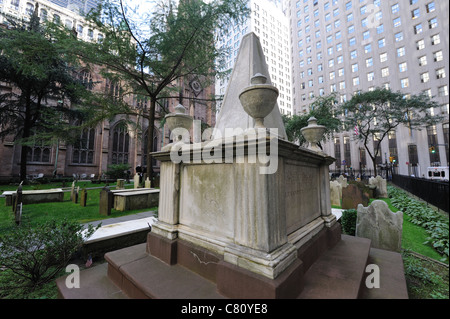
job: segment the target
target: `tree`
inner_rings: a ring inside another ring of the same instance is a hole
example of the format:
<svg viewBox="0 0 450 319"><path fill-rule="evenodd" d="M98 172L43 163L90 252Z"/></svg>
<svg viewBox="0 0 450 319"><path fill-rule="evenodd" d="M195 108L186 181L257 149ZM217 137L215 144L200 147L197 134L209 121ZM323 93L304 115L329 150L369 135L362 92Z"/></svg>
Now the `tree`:
<svg viewBox="0 0 450 319"><path fill-rule="evenodd" d="M138 114L148 120L147 149L147 172L153 177L151 154L153 147L153 139L156 105L163 99L174 98L178 91L177 83L190 80L195 77L203 81L210 81L218 74L217 67L226 51L215 47L215 31L220 30L233 23L239 23L248 12L245 0L217 0L205 2L200 0L179 1L177 7L172 0L159 1L153 12L137 19L121 0L110 0L104 2L97 12L91 13L86 19L104 36L98 43L78 41L70 45L76 55L90 65L102 66L102 76L121 83L124 95L133 95L150 100L149 109L137 110L124 103L118 108L103 110L103 114Z"/></svg>
<svg viewBox="0 0 450 319"><path fill-rule="evenodd" d="M339 118L335 116L336 104L337 103L335 94L329 94L331 95L316 98L311 105L309 113L300 115L294 115L291 117L283 115L283 119L287 135L290 141L298 141L300 145L304 144L306 141L301 132L301 128L308 126L308 119L315 116L318 125L324 125L326 128L322 141L323 141L330 137L334 133L340 131L341 126L341 122Z"/></svg>
<svg viewBox="0 0 450 319"><path fill-rule="evenodd" d="M381 141L387 136L389 132L395 130L399 125L404 125L411 129L419 129L434 124L441 120L441 116L432 116L429 109L439 107L439 104L431 99L425 94L405 96L403 92L394 92L390 90L382 88L376 88L375 90L356 94L348 101L341 105L341 109L343 117L343 122L348 130L358 128L358 134L354 135L356 139L362 142L373 163L375 177L377 174L377 170L375 161L380 152ZM372 141L377 141L375 148L370 147Z"/></svg>
<svg viewBox="0 0 450 319"><path fill-rule="evenodd" d="M86 89L74 75L74 68L70 66L64 58L65 54L64 50L39 23L37 8L28 23L15 24L8 28L0 28L0 80L11 85L11 90L4 90L0 95L0 138L3 139L10 135L14 136L15 142L21 145L20 174L20 179L25 181L27 173L27 156L30 145L37 141L41 143L50 143L57 138L67 138L68 120L72 118L78 118L82 116L82 111L66 107L66 103L78 103L86 93Z"/></svg>

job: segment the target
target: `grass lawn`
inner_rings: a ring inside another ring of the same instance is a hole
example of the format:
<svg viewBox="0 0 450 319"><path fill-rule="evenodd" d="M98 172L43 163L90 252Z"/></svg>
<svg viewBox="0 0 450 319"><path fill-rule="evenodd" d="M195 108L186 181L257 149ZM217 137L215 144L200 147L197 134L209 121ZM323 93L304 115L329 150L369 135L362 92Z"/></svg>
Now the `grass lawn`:
<svg viewBox="0 0 450 319"><path fill-rule="evenodd" d="M151 210L156 210L156 208L151 208L127 211L123 212L112 209L110 216L104 216L99 214L99 196L101 188L87 190L87 204L84 208L79 204L73 203L70 199L70 192L64 192L64 202L45 203L24 205L22 213L22 222L31 225L53 219L59 220L64 219L76 221L80 223L86 223L92 221L128 215ZM5 198L0 198L0 234L14 226L14 216L11 206L5 206ZM29 185L23 187L24 190L35 189L61 188L61 184ZM102 184L93 184L90 182L78 182L75 186L80 186L80 190L84 187L102 187L106 185ZM18 186L10 186L0 185L0 190L16 190ZM115 189L115 185L110 185L111 189ZM133 186L128 186L125 188L130 188Z"/></svg>
<svg viewBox="0 0 450 319"><path fill-rule="evenodd" d="M410 217L404 213L403 216L402 245L403 250L412 251L436 260L441 260L442 256L438 253L430 246L424 243L428 235L424 228L414 224L409 221ZM392 212L396 212L399 210L391 205L389 197L388 198L380 199L386 202ZM375 199L371 199L370 202L371 202Z"/></svg>

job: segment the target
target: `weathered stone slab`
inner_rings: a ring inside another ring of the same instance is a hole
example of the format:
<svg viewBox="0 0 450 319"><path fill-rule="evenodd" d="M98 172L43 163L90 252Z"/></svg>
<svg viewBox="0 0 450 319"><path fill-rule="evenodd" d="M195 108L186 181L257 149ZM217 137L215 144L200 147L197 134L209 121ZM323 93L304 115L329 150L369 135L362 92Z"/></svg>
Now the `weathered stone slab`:
<svg viewBox="0 0 450 319"><path fill-rule="evenodd" d="M369 185L371 185L376 186L375 193L376 197L379 198L388 198L387 189L387 183L385 179L384 179L380 176L376 176L375 178L373 177L372 176L369 180Z"/></svg>
<svg viewBox="0 0 450 319"><path fill-rule="evenodd" d="M87 191L84 187L80 192L80 204L82 207L86 207L87 203Z"/></svg>
<svg viewBox="0 0 450 319"><path fill-rule="evenodd" d="M347 178L342 175L340 175L337 180L341 185L343 189L344 188L348 186L346 185L348 185Z"/></svg>
<svg viewBox="0 0 450 319"><path fill-rule="evenodd" d="M116 186L116 190L123 189L125 188L124 185L125 180L123 179L117 179Z"/></svg>
<svg viewBox="0 0 450 319"><path fill-rule="evenodd" d="M99 212L101 215L108 216L111 214L111 210L113 206L113 194L109 189L108 187L104 187L100 192L99 207Z"/></svg>
<svg viewBox="0 0 450 319"><path fill-rule="evenodd" d="M331 205L337 206L341 206L342 192L342 185L337 181L330 181L330 195Z"/></svg>
<svg viewBox="0 0 450 319"><path fill-rule="evenodd" d="M153 190L130 192L124 192L122 193L118 192L114 193L114 209L121 211L123 211L153 207L158 205L159 199L159 193L160 191L156 189L151 189Z"/></svg>
<svg viewBox="0 0 450 319"><path fill-rule="evenodd" d="M361 204L365 206L367 206L369 202L369 198L363 193L363 191L353 184L349 184L346 188L342 188L342 209L357 209L358 205Z"/></svg>
<svg viewBox="0 0 450 319"><path fill-rule="evenodd" d="M360 204L357 209L357 215L356 236L371 239L372 247L382 249L400 252L401 250L402 227L403 221L403 214L401 211L393 213L385 202L381 200L374 200L368 208Z"/></svg>
<svg viewBox="0 0 450 319"><path fill-rule="evenodd" d="M50 202L62 202L64 199L64 194L62 189L50 189L46 190L32 190L22 191L22 202L24 205L28 204L32 204ZM12 195L17 193L15 191L8 191L3 193L6 199L5 203L7 207L13 205Z"/></svg>

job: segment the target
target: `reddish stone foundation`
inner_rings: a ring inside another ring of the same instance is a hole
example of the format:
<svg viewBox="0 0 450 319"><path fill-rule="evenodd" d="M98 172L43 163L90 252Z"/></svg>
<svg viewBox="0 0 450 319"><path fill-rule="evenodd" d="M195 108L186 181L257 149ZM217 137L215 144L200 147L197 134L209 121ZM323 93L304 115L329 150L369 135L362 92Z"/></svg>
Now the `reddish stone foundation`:
<svg viewBox="0 0 450 319"><path fill-rule="evenodd" d="M294 262L280 275L273 280L224 261L222 257L192 243L178 239L170 240L150 232L147 239L147 252L165 263L170 265L179 264L209 280L216 283L218 292L227 298L244 299L252 298L259 299L279 299L296 298L303 291L304 275L309 268L323 253L337 244L341 238L341 225L337 223L331 227L323 229L304 245L298 249L298 259Z"/></svg>

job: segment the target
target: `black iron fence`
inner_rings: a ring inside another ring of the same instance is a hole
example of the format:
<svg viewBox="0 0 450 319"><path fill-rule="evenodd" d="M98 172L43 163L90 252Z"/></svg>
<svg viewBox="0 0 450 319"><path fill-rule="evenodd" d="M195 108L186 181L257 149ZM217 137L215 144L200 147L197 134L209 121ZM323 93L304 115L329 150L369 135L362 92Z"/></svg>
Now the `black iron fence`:
<svg viewBox="0 0 450 319"><path fill-rule="evenodd" d="M393 174L392 177L392 183L399 187L420 198L430 204L446 212L449 212L449 182L442 182L434 181L422 178L419 178L401 175Z"/></svg>

